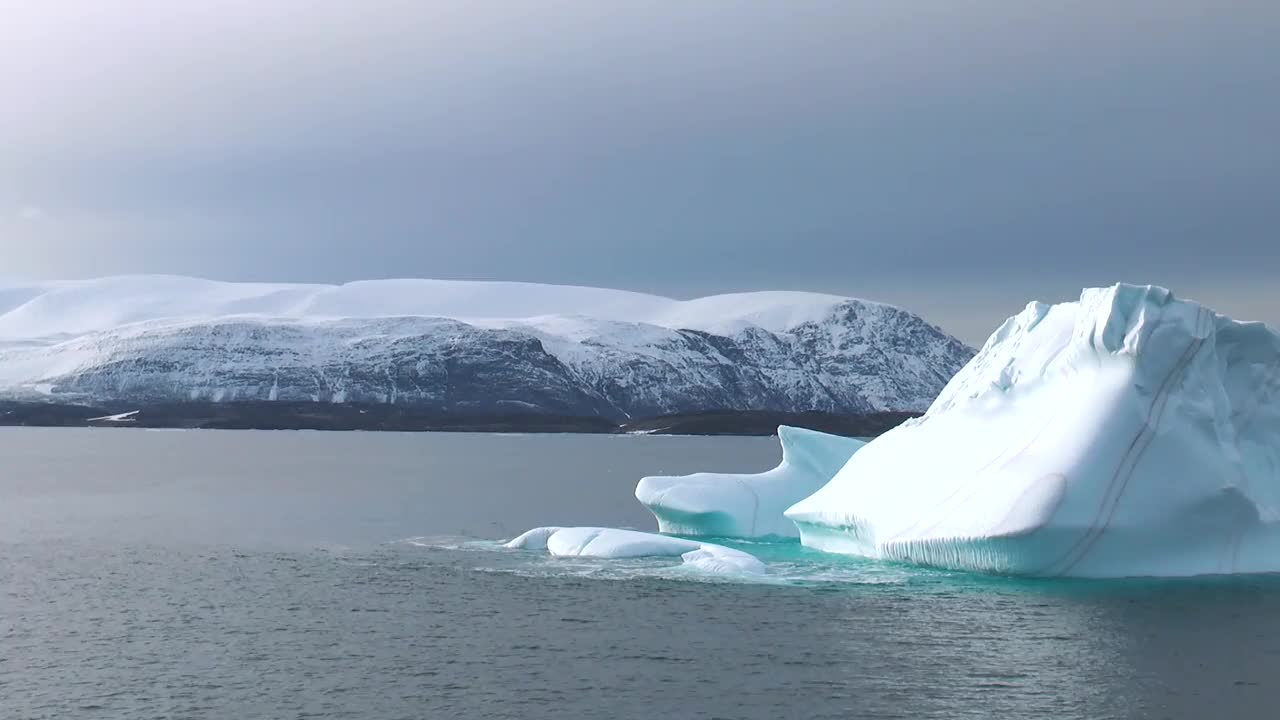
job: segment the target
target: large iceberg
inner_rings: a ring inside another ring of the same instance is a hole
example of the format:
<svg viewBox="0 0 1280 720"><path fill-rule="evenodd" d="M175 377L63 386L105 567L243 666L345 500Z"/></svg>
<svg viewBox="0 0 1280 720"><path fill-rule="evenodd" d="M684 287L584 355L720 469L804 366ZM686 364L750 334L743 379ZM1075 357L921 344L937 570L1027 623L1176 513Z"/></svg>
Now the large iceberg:
<svg viewBox="0 0 1280 720"><path fill-rule="evenodd" d="M950 568L1033 576L1179 576L1280 571L1280 335L1259 323L1238 322L1156 287L1119 286L1084 291L1079 301L1051 306L1034 302L998 329L979 353L946 387L925 415L881 436L856 453L827 486L785 511L798 527L804 544L818 549Z"/></svg>
<svg viewBox="0 0 1280 720"><path fill-rule="evenodd" d="M646 557L681 557L684 565L707 572L761 574L766 569L761 561L748 553L719 545L630 530L595 527L539 527L528 531L507 543L508 549L545 550L554 557L584 557L612 559Z"/></svg>
<svg viewBox="0 0 1280 720"><path fill-rule="evenodd" d="M766 472L755 474L699 473L683 476L656 476L642 478L634 494L657 518L660 532L687 536L752 538L765 537L797 537L796 525L782 514L787 508L824 486L865 443L858 440L790 426L780 426L778 432L783 457L780 465Z"/></svg>

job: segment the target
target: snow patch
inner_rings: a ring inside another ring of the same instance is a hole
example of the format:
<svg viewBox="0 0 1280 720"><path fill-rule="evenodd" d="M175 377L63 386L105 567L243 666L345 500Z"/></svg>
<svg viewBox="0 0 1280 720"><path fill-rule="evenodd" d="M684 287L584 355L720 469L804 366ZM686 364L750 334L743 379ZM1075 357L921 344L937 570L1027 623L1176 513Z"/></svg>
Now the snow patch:
<svg viewBox="0 0 1280 720"><path fill-rule="evenodd" d="M88 418L86 422L136 422L136 417L140 411L136 410L128 412L112 415Z"/></svg>

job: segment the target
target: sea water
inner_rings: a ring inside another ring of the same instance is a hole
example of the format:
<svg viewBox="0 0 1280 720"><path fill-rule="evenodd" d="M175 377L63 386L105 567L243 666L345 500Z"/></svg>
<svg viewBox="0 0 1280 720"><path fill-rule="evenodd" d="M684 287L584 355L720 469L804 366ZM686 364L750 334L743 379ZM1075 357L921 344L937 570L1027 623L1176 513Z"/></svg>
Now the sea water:
<svg viewBox="0 0 1280 720"><path fill-rule="evenodd" d="M778 462L776 439L608 436L0 429L0 717L9 718L893 718L1273 718L1280 690L1280 581L1270 578L1180 581L1034 582L934 571L826 555L789 543L727 543L763 558L769 571L757 579L691 573L675 559L588 560L501 549L497 543L535 525L604 525L652 530L656 524L631 495L640 476L710 470L758 472Z"/></svg>

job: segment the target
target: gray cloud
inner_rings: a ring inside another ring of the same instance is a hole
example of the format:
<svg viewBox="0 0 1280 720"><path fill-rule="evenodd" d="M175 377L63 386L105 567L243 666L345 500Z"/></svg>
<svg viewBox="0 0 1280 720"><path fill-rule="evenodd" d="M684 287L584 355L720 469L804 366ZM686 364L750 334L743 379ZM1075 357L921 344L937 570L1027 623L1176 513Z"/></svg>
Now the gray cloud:
<svg viewBox="0 0 1280 720"><path fill-rule="evenodd" d="M66 277L131 272L174 272L233 279L340 281L385 276L484 277L616 286L680 295L770 287L810 288L897 301L973 342L1028 299L1070 297L1085 283L1160 282L1242 315L1280 322L1280 241L1279 51L1280 9L1272 2L1212 3L1205 0L1046 4L1013 2L603 3L564 0L535 3L324 2L52 2L38 6L14 1L3 9L13 42L0 46L0 106L19 110L0 114L0 275Z"/></svg>

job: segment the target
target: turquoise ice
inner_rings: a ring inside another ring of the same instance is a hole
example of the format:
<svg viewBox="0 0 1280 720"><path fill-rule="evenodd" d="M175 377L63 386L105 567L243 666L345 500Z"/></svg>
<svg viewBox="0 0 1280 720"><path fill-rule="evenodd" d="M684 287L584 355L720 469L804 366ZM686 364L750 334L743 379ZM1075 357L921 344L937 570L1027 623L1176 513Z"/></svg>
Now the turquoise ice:
<svg viewBox="0 0 1280 720"><path fill-rule="evenodd" d="M825 485L865 443L858 440L795 427L781 426L778 431L783 457L778 466L762 474L739 474L706 472L683 476L656 476L643 478L635 489L636 498L656 516L660 532L689 536L750 538L799 536L795 524L782 515L787 508Z"/></svg>

